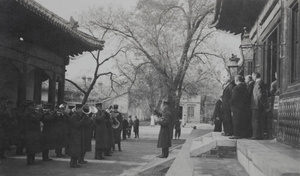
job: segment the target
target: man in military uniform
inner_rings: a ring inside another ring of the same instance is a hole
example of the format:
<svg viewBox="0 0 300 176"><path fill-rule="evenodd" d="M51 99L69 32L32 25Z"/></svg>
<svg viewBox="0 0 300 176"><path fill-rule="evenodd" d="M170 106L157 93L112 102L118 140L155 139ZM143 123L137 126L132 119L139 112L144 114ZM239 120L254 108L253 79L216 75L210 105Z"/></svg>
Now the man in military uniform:
<svg viewBox="0 0 300 176"><path fill-rule="evenodd" d="M116 105L113 105L113 110L111 114L112 117L119 122L119 126L114 128L113 127L114 139L116 145L117 143L118 147L118 150L121 151L122 151L121 148L121 132L123 128L122 125L123 118L122 120L122 115L118 110L118 105L114 104ZM113 146L113 150L115 149L115 145Z"/></svg>
<svg viewBox="0 0 300 176"><path fill-rule="evenodd" d="M36 153L40 153L41 151L41 138L42 134L41 133L40 122L43 115L41 114L44 112L40 112L43 110L36 111L35 108L34 102L30 100L28 100L25 105L26 109L24 115L24 119L26 123L25 136L26 145L27 161L27 165L31 165L35 164L35 157Z"/></svg>
<svg viewBox="0 0 300 176"><path fill-rule="evenodd" d="M98 110L99 111L95 114L96 116L94 120L95 120L96 129L95 127L96 132L95 141L96 139L95 152L95 159L99 159L100 160L105 159L103 156L105 149L109 148L108 147L108 133L106 125L106 120L108 115L106 111L102 110L102 103L98 103L97 102L96 107Z"/></svg>
<svg viewBox="0 0 300 176"><path fill-rule="evenodd" d="M49 158L49 150L54 150L55 148L56 143L55 134L55 123L57 115L56 111L54 111L54 108L52 104L48 103L49 104L46 104L43 110L44 115L43 116L41 120L42 124L43 122L42 139L42 155L43 161L51 161L53 160Z"/></svg>
<svg viewBox="0 0 300 176"><path fill-rule="evenodd" d="M80 104L77 104L76 106L76 110L73 114L70 119L71 134L70 139L70 153L71 157L70 166L72 168L77 168L81 166L79 165L78 164L78 160L80 156L82 160L84 156L82 155L85 153L84 144L84 131L83 133L84 127L89 118L88 116L89 112L89 108Z"/></svg>
<svg viewBox="0 0 300 176"><path fill-rule="evenodd" d="M115 145L114 138L113 130L112 125L113 122L111 117L112 107L111 105L106 111L107 112L106 123L107 131L108 135L107 142L107 149L105 151L105 156L113 156L111 155L113 146Z"/></svg>
<svg viewBox="0 0 300 176"><path fill-rule="evenodd" d="M9 148L10 144L10 140L9 135L11 132L9 127L11 122L10 115L7 108L7 104L8 100L7 99L2 97L1 99L0 97L0 159L5 159L6 157L4 156L5 150L7 150Z"/></svg>
<svg viewBox="0 0 300 176"><path fill-rule="evenodd" d="M55 124L55 132L56 146L55 150L56 154L56 156L60 158L65 156L62 154L62 150L65 146L66 148L67 132L68 127L69 115L65 112L66 104L60 104L58 108L57 116Z"/></svg>
<svg viewBox="0 0 300 176"><path fill-rule="evenodd" d="M158 138L157 148L162 148L162 154L157 157L161 158L167 158L169 154L169 147L171 147L171 136L170 132L171 126L171 112L169 107L170 103L171 102L165 101L163 103L163 108L162 115L163 116L158 119L158 124L161 126Z"/></svg>

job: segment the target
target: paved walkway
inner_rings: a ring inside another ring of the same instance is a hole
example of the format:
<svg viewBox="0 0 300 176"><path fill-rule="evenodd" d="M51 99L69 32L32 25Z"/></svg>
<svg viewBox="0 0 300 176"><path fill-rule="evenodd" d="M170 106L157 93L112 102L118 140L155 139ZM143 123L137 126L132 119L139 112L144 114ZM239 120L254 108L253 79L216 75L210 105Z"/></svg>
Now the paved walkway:
<svg viewBox="0 0 300 176"><path fill-rule="evenodd" d="M28 176L40 175L47 176L97 176L95 175L108 176L116 175L125 176L129 176L136 175L140 170L154 159L162 151L156 147L159 130L159 126L152 127L146 126L140 126L140 139L135 139L133 138L122 141L122 152L115 151L111 157L108 157L104 160L94 160L94 146L92 152L88 152L85 157L89 164L84 165L80 168L70 168L69 165L70 158L56 158L54 152L51 150L50 157L55 161L47 162L42 162L40 153L37 157L37 165L31 166L26 165L26 156L17 157L12 154L8 156L9 158L4 160L0 160L0 176L19 176L17 175ZM182 129L181 140L172 140L172 147L175 147L183 143L190 133L192 124ZM9 152L13 154L13 151Z"/></svg>

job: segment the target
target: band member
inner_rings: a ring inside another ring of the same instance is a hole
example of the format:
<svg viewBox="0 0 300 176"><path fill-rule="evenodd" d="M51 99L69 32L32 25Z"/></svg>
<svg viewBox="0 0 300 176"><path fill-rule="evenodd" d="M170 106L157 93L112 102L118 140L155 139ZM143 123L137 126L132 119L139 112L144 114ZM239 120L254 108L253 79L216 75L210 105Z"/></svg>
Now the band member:
<svg viewBox="0 0 300 176"><path fill-rule="evenodd" d="M24 114L26 109L25 104L25 102L19 102L15 111L16 113L16 123L17 121L16 128L16 137L15 141L16 149L16 155L18 155L19 156L24 155L23 151L25 147L25 125Z"/></svg>
<svg viewBox="0 0 300 176"><path fill-rule="evenodd" d="M105 152L105 156L113 156L111 155L112 151L112 147L113 148L115 144L114 139L114 135L112 125L113 121L111 117L110 119L110 115L112 111L112 106L110 106L106 111L108 115L106 118L106 124L108 135L107 144L108 146Z"/></svg>
<svg viewBox="0 0 300 176"><path fill-rule="evenodd" d="M79 157L83 158L84 157L83 154L85 153L84 144L84 136L83 132L86 121L88 121L89 108L80 104L77 104L76 106L76 110L73 114L70 119L71 126L70 147L70 156L71 154L70 167L73 168L77 168L81 166L79 165L78 164L78 159Z"/></svg>
<svg viewBox="0 0 300 176"><path fill-rule="evenodd" d="M157 148L162 148L162 154L157 157L161 158L167 158L169 154L169 147L171 147L171 133L170 129L171 119L171 112L169 107L170 103L171 102L165 101L163 103L163 108L162 115L163 116L158 118L158 124L161 126L158 138Z"/></svg>
<svg viewBox="0 0 300 176"><path fill-rule="evenodd" d="M11 143L12 125L13 119L7 105L8 101L6 98L0 98L0 159L5 159L6 157L4 156L5 150L9 149Z"/></svg>
<svg viewBox="0 0 300 176"><path fill-rule="evenodd" d="M58 108L57 116L55 124L55 131L56 145L55 152L57 157L61 158L62 157L66 157L62 154L62 150L65 146L66 148L67 138L67 132L68 128L69 116L65 110L66 104L60 104Z"/></svg>
<svg viewBox="0 0 300 176"><path fill-rule="evenodd" d="M98 160L106 159L102 156L104 155L104 151L108 148L108 133L106 125L106 121L108 114L106 111L102 110L102 103L98 103L97 102L96 107L98 110L98 111L95 115L94 124L95 122L96 129L95 127L96 133L95 138L96 142L95 149L95 159L100 159Z"/></svg>
<svg viewBox="0 0 300 176"><path fill-rule="evenodd" d="M118 150L121 151L122 151L121 148L121 132L123 128L122 125L123 118L122 120L122 115L118 110L118 105L113 105L113 110L111 114L111 117L119 123L119 125L117 126L113 126L114 140L116 145L117 143L118 147ZM115 146L114 144L113 149L114 151Z"/></svg>
<svg viewBox="0 0 300 176"><path fill-rule="evenodd" d="M40 144L42 133L41 135L40 121L43 115L42 114L42 110L35 111L35 107L34 102L30 100L27 100L25 104L26 109L24 114L24 118L26 122L25 137L26 145L27 161L27 165L31 165L35 164L35 154L41 152L41 142Z"/></svg>

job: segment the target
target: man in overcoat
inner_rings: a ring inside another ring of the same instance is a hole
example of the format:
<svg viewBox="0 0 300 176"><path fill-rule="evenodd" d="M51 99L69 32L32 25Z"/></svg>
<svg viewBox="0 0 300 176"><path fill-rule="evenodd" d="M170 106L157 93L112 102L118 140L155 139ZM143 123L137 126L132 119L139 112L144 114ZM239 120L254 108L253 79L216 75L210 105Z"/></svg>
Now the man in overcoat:
<svg viewBox="0 0 300 176"><path fill-rule="evenodd" d="M247 109L247 101L248 93L246 84L245 84L242 76L241 75L237 75L236 77L235 75L235 82L236 86L233 88L231 102L231 108L233 120L233 136L230 137L230 139L235 139L244 138L245 136L245 134L242 129L244 128L243 122L245 119L246 115L245 113Z"/></svg>
<svg viewBox="0 0 300 176"><path fill-rule="evenodd" d="M215 126L214 127L214 132L222 132L222 120L223 116L222 105L222 96L220 96L220 97L217 101L215 105L214 112L213 111L212 121L213 121Z"/></svg>
<svg viewBox="0 0 300 176"><path fill-rule="evenodd" d="M66 106L66 104L61 104L58 108L57 117L55 123L55 130L56 146L55 150L56 156L60 158L65 156L62 154L62 150L67 144L67 137L68 123L70 118L68 114L65 110ZM66 149L65 150L66 152Z"/></svg>
<svg viewBox="0 0 300 176"><path fill-rule="evenodd" d="M113 105L113 110L111 114L111 116L117 120L118 122L119 120L119 126L117 128L113 128L114 140L116 145L117 144L118 146L118 150L121 151L122 151L121 148L121 132L123 128L122 122L123 122L122 114L118 111L118 105L114 104L116 105ZM115 148L114 146L113 149Z"/></svg>
<svg viewBox="0 0 300 176"><path fill-rule="evenodd" d="M246 113L246 118L243 124L245 125L244 128L243 128L247 139L252 137L252 117L251 102L251 98L253 93L253 89L255 82L253 80L251 75L247 75L246 77L245 75L245 82L247 86L248 95L247 100L247 109L245 115Z"/></svg>
<svg viewBox="0 0 300 176"><path fill-rule="evenodd" d="M255 82L251 99L252 119L252 125L253 131L252 138L250 139L256 140L263 139L263 127L264 115L264 111L268 109L267 90L266 86L260 76L260 73L254 72L253 74L252 72L252 77Z"/></svg>
<svg viewBox="0 0 300 176"><path fill-rule="evenodd" d="M99 111L95 114L96 116L94 120L94 121L96 128L95 127L96 134L95 138L96 142L95 149L95 159L99 159L100 160L105 159L103 156L104 152L108 147L108 133L106 125L106 120L108 115L106 111L102 110L102 103L98 103L97 102L96 107L98 110Z"/></svg>
<svg viewBox="0 0 300 176"><path fill-rule="evenodd" d="M46 106L44 108L43 116L41 120L42 124L43 122L42 139L42 155L43 161L51 161L53 160L49 158L49 150L51 150L55 149L56 144L55 133L55 123L57 115L53 108L53 105L51 104L46 104Z"/></svg>
<svg viewBox="0 0 300 176"><path fill-rule="evenodd" d="M106 125L108 134L107 145L108 145L106 150L105 151L105 156L113 156L111 155L112 153L112 149L115 145L114 139L114 135L112 125L113 122L111 116L112 110L112 106L110 106L106 111L108 116L106 118Z"/></svg>
<svg viewBox="0 0 300 176"><path fill-rule="evenodd" d="M223 118L224 135L227 136L231 136L233 133L232 114L231 116L231 101L232 91L235 85L234 80L230 81L232 80L228 79L225 87L223 91L222 100L223 100L222 102Z"/></svg>
<svg viewBox="0 0 300 176"><path fill-rule="evenodd" d="M169 154L169 147L171 147L171 130L170 132L171 126L171 111L169 107L170 103L171 102L165 101L163 103L163 108L162 115L163 116L158 119L158 124L161 126L158 138L157 148L162 148L162 154L157 157L161 158L167 158Z"/></svg>
<svg viewBox="0 0 300 176"><path fill-rule="evenodd" d="M84 146L84 139L83 130L85 124L89 117L87 116L88 112L85 113L82 111L83 109L81 104L77 104L76 106L76 110L73 114L70 119L71 134L70 138L70 154L71 156L70 167L75 168L81 167L78 165L78 161L79 157L83 157L82 156L83 151L85 151Z"/></svg>
<svg viewBox="0 0 300 176"><path fill-rule="evenodd" d="M10 147L10 143L12 131L11 125L13 119L7 107L8 100L6 98L2 97L0 99L0 159L5 159L6 157L4 156L5 150L6 150Z"/></svg>
<svg viewBox="0 0 300 176"><path fill-rule="evenodd" d="M40 121L43 115L41 111L36 111L35 108L34 102L30 100L27 100L25 104L26 109L24 114L25 126L25 141L26 145L27 161L27 165L34 165L35 163L35 157L36 153L40 153L41 151L41 137L42 137L40 125Z"/></svg>

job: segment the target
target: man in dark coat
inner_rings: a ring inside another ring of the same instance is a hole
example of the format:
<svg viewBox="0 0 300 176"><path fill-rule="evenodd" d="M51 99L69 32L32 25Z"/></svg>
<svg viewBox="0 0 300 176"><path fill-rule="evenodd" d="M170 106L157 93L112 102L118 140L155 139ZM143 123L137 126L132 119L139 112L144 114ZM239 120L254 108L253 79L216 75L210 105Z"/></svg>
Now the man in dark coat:
<svg viewBox="0 0 300 176"><path fill-rule="evenodd" d="M215 108L213 113L212 120L215 126L214 127L214 132L222 132L222 120L223 116L222 105L222 96L220 96L220 97L217 101L215 105Z"/></svg>
<svg viewBox="0 0 300 176"><path fill-rule="evenodd" d="M223 120L224 134L226 136L231 136L233 133L232 120L231 109L231 105L230 100L231 102L232 91L235 85L234 80L230 81L229 79L226 84L225 88L223 92L222 98L222 102L223 118L224 116Z"/></svg>
<svg viewBox="0 0 300 176"><path fill-rule="evenodd" d="M131 137L131 133L133 124L133 121L131 115L129 115L128 120L127 133L129 139Z"/></svg>
<svg viewBox="0 0 300 176"><path fill-rule="evenodd" d="M170 102L166 101L163 102L163 108L162 115L163 116L158 119L158 124L161 126L158 138L157 148L162 148L162 154L157 157L161 158L167 158L169 154L169 147L171 147L171 130L170 132L171 126L171 112L169 108Z"/></svg>
<svg viewBox="0 0 300 176"><path fill-rule="evenodd" d="M55 123L57 115L57 114L54 110L52 104L47 104L44 108L44 114L41 120L42 124L43 122L42 139L42 155L43 161L51 161L53 160L49 158L49 150L51 150L55 149L56 142L55 135Z"/></svg>
<svg viewBox="0 0 300 176"><path fill-rule="evenodd" d="M247 109L245 113L245 120L243 124L244 124L244 132L246 136L244 137L249 138L253 137L252 136L252 116L251 103L251 99L253 91L254 84L255 82L253 80L251 75L247 75L246 77L245 75L245 82L247 86L248 95L247 100Z"/></svg>
<svg viewBox="0 0 300 176"><path fill-rule="evenodd" d="M37 111L38 110L35 110L34 102L30 100L27 100L25 104L26 109L24 114L25 126L26 126L25 131L26 150L27 156L27 165L31 165L35 164L35 157L36 153L40 153L41 151L41 139L42 135L41 132L40 121L43 115L43 113L41 109Z"/></svg>
<svg viewBox="0 0 300 176"><path fill-rule="evenodd" d="M260 74L256 72L252 73L252 75L255 82L251 99L252 119L252 125L253 131L252 138L250 139L256 140L263 139L263 125L264 115L264 111L268 109L267 91L266 86L260 77Z"/></svg>
<svg viewBox="0 0 300 176"><path fill-rule="evenodd" d="M6 150L10 147L11 143L10 141L12 137L11 135L12 133L12 125L13 119L11 114L7 106L8 100L5 98L0 98L0 159L5 159L6 157L4 156L5 150Z"/></svg>
<svg viewBox="0 0 300 176"><path fill-rule="evenodd" d="M122 124L123 122L123 131L122 132L123 140L126 140L127 133L128 121L126 118L124 118Z"/></svg>
<svg viewBox="0 0 300 176"><path fill-rule="evenodd" d="M83 129L85 124L88 120L89 118L87 114L89 113L87 112L84 113L82 106L82 105L77 104L76 106L76 110L73 114L70 119L71 132L70 141L70 154L71 156L70 167L75 168L77 168L81 166L77 164L79 156L80 157L82 157L82 153L85 151L84 146L84 140Z"/></svg>
<svg viewBox="0 0 300 176"><path fill-rule="evenodd" d="M92 147L91 142L93 134L92 135L92 130L93 122L91 116L91 110L89 106L85 105L84 105L82 109L82 111L87 117L84 122L82 126L82 130L83 142L83 148L81 152L81 155L78 160L78 163L82 164L86 164L88 162L84 160L84 159L86 152L87 152L91 151Z"/></svg>
<svg viewBox="0 0 300 176"><path fill-rule="evenodd" d="M55 123L55 130L56 146L55 150L56 154L56 156L60 158L64 157L63 153L62 155L62 150L65 146L66 148L67 140L67 132L68 128L69 116L65 111L66 104L61 104L59 107L57 114L57 117Z"/></svg>
<svg viewBox="0 0 300 176"><path fill-rule="evenodd" d="M107 144L108 146L106 150L105 151L105 156L113 156L111 155L112 151L112 148L115 146L114 137L112 125L113 121L111 117L112 107L111 105L106 111L108 116L106 118L106 124L108 135Z"/></svg>
<svg viewBox="0 0 300 176"><path fill-rule="evenodd" d="M24 113L26 109L24 102L19 102L17 108L15 109L16 119L16 144L15 142L16 148L16 155L20 156L25 154L23 152L23 151L25 147L25 135L24 137L25 132L25 128Z"/></svg>
<svg viewBox="0 0 300 176"><path fill-rule="evenodd" d="M117 144L118 146L118 150L121 151L122 151L121 148L121 132L123 128L122 122L123 120L122 115L118 110L118 105L113 105L113 110L111 114L111 116L119 122L119 126L117 128L113 128L114 140L116 145ZM113 151L115 147L115 146L114 144Z"/></svg>
<svg viewBox="0 0 300 176"><path fill-rule="evenodd" d="M108 115L106 111L102 110L102 103L98 103L97 102L96 107L98 111L95 115L94 124L95 122L96 129L95 127L96 134L95 138L96 142L95 149L95 159L99 159L100 160L105 159L103 156L104 152L108 147L108 133L106 124L106 120Z"/></svg>
<svg viewBox="0 0 300 176"><path fill-rule="evenodd" d="M236 86L233 88L231 102L231 106L233 121L233 136L230 137L230 139L235 139L244 138L245 136L242 129L244 126L242 122L243 122L246 116L245 113L247 109L247 101L248 94L247 87L242 76L241 75L237 75L236 77L235 75L235 82Z"/></svg>
<svg viewBox="0 0 300 176"><path fill-rule="evenodd" d="M137 116L135 116L135 119L133 123L133 130L135 134L135 138L138 138L139 140L139 118L138 120Z"/></svg>

